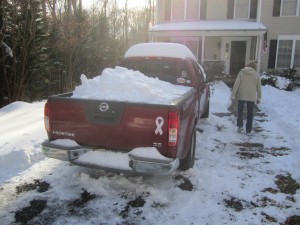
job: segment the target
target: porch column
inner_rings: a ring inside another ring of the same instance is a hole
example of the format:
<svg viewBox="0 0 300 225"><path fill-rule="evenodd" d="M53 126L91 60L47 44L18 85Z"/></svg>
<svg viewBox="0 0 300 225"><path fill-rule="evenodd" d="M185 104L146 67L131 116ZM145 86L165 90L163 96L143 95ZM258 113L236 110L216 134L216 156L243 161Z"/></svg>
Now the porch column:
<svg viewBox="0 0 300 225"><path fill-rule="evenodd" d="M262 34L261 36L257 36L257 39L259 39L259 41L257 41L256 54L257 52L256 56L257 54L257 72L260 72L261 58L262 50L262 46L263 40L264 38Z"/></svg>

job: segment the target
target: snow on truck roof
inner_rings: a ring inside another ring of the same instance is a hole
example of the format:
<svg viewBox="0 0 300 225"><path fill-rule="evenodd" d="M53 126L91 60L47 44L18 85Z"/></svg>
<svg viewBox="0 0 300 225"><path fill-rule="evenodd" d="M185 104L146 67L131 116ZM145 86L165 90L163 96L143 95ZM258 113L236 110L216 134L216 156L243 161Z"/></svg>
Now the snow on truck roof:
<svg viewBox="0 0 300 225"><path fill-rule="evenodd" d="M125 54L125 58L134 57L162 57L179 58L183 59L190 58L196 60L196 58L192 52L185 46L180 44L174 43L162 43L157 42L153 43L144 43L135 45L129 48Z"/></svg>

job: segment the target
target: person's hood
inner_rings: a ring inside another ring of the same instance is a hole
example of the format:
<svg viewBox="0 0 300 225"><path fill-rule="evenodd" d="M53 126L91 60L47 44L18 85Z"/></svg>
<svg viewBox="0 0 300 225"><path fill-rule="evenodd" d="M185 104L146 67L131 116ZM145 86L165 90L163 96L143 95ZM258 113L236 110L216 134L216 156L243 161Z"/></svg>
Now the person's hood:
<svg viewBox="0 0 300 225"><path fill-rule="evenodd" d="M256 71L251 67L244 67L246 68L242 69L242 72L247 75L255 75L256 73Z"/></svg>

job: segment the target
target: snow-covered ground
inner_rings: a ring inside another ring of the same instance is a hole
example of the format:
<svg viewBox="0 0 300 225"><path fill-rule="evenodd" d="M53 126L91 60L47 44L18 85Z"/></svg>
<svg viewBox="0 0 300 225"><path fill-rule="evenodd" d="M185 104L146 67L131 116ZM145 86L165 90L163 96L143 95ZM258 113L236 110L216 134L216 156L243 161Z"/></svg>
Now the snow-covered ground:
<svg viewBox="0 0 300 225"><path fill-rule="evenodd" d="M287 185L291 180L300 183L300 90L287 92L268 86L263 86L263 100L259 106L260 112L255 116L253 136L236 132L236 118L229 112L230 100L230 90L223 82L213 84L212 90L210 118L201 120L198 125L196 159L194 168L184 172L177 172L168 177L126 175L94 170L73 166L66 162L45 158L40 151L40 142L46 138L43 122L43 107L45 102L28 103L16 102L0 109L0 224L105 224L109 225L124 224L207 225L226 224L246 225L273 224L286 224L288 218L296 215L300 216L300 189L293 193L281 190L277 184L281 181Z"/></svg>

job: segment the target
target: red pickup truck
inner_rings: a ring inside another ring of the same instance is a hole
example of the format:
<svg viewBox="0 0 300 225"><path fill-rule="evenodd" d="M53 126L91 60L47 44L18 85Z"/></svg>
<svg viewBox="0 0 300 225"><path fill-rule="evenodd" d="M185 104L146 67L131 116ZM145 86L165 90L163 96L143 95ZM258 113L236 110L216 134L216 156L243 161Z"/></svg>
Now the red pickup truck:
<svg viewBox="0 0 300 225"><path fill-rule="evenodd" d="M119 66L135 71L139 71L149 77L153 77L172 84L190 87L184 94L175 98L168 104L122 101L116 101L104 99L89 99L72 97L73 93L66 93L49 97L44 111L45 126L49 137L41 145L43 153L49 157L67 161L76 165L113 171L153 174L166 175L171 173L177 169L186 170L193 167L194 162L196 139L196 128L198 119L208 117L209 111L209 101L210 93L209 86L205 81L205 73L190 50L183 45L172 43L145 43L132 46L126 53L124 58Z"/></svg>

